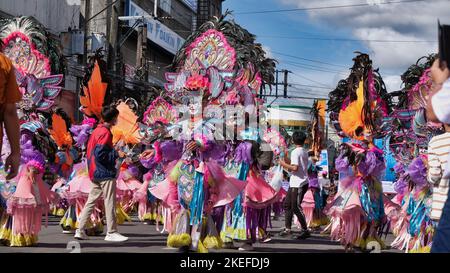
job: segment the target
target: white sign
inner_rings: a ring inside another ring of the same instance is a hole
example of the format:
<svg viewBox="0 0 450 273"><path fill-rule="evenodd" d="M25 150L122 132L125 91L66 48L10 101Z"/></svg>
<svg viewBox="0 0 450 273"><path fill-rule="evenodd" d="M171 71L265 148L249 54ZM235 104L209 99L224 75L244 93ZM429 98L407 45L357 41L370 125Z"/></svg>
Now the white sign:
<svg viewBox="0 0 450 273"><path fill-rule="evenodd" d="M145 18L144 20L147 25L147 38L154 42L169 52L175 55L176 53L181 47L185 41L185 40L169 28L160 22L154 19L149 19ZM148 13L132 1L128 1L128 12L127 16L150 16ZM129 20L129 26L133 26L136 20Z"/></svg>

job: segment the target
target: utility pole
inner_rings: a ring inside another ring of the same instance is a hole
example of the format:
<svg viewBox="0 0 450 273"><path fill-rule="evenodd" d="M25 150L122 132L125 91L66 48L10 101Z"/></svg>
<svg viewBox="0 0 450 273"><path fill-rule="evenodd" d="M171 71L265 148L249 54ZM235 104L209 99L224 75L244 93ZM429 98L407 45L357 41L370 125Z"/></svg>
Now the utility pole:
<svg viewBox="0 0 450 273"><path fill-rule="evenodd" d="M143 80L147 81L148 77L148 75L146 67L146 61L147 39L147 24L145 23L140 26L139 27L138 32L137 51L136 62L136 66L141 73L137 76L141 79L139 80Z"/></svg>
<svg viewBox="0 0 450 273"><path fill-rule="evenodd" d="M288 89L287 91L288 83L288 75L289 71L287 70L282 70L283 73L284 71L284 84L283 82L284 88L284 92L283 97L286 98L288 97L287 93Z"/></svg>
<svg viewBox="0 0 450 273"><path fill-rule="evenodd" d="M85 0L85 4L84 21L84 43L83 41L84 46L83 57L82 61L82 65L86 68L87 62L87 44L88 26L88 22L90 17L91 5L91 0Z"/></svg>
<svg viewBox="0 0 450 273"><path fill-rule="evenodd" d="M118 6L120 6L120 1L116 3L112 4L112 0L107 0L108 11L108 15L109 20L108 25L108 45L109 43L108 50L108 70L111 70L117 72L115 65L117 56L117 45L119 28L118 19L118 10L119 10Z"/></svg>
<svg viewBox="0 0 450 273"><path fill-rule="evenodd" d="M277 98L278 96L278 75L279 71L277 69L276 72L276 81L275 86L276 90L275 88L275 94Z"/></svg>

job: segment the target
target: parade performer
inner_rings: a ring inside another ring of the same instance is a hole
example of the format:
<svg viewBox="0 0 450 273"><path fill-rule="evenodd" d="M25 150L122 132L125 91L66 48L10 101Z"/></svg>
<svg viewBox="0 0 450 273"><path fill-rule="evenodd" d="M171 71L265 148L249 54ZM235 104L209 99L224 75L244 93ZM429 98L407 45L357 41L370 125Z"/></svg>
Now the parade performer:
<svg viewBox="0 0 450 273"><path fill-rule="evenodd" d="M174 63L177 73L167 73L168 82L165 86L175 105L187 104L187 130L183 130L184 154L168 175L166 181L175 185L172 189L180 199L177 216L168 239L168 245L179 247L184 246L199 251L204 251L208 248L221 246L221 241L212 214L220 213L219 207L231 203L245 187L245 182L226 176L223 167L227 144L222 141L214 141L214 123L223 122L224 118L223 109L226 105L242 104L252 115L256 115L256 94L261 86L262 78L267 79L266 74L259 68L270 65L270 60L263 58L250 58L250 52L263 56L263 51L254 41L254 37L234 23L226 21L221 18L217 18L201 26L196 33L190 36L175 58ZM258 177L255 169L248 173L253 180L258 180L273 191L265 181ZM151 193L163 201L168 199L158 194L153 188ZM200 111L214 105L216 111ZM206 226L206 233L199 230L203 222ZM246 187L245 195L249 196L251 189ZM237 54L234 46L242 51ZM243 201L252 202L251 198ZM165 185L164 181L158 185ZM256 199L252 203L261 201ZM256 223L252 228L256 229Z"/></svg>
<svg viewBox="0 0 450 273"><path fill-rule="evenodd" d="M9 196L7 204L10 222L10 226L1 230L11 232L3 232L2 236L9 245L16 246L26 246L36 244L42 215L47 213L52 202L56 198L42 179L44 170L55 163L55 157L58 147L49 134L47 120L51 119L49 113L61 89L59 85L62 81L63 75L51 75L62 71L61 60L61 54L56 43L42 25L31 17L19 17L0 21L0 37L3 41L2 50L11 60L15 68L17 83L23 95L23 99L18 105L18 112L21 123L22 164L20 174L20 179L16 180L17 188L13 195Z"/></svg>
<svg viewBox="0 0 450 273"><path fill-rule="evenodd" d="M337 87L330 95L330 99L328 103L328 110L333 123L341 136L346 136L353 139L353 143L343 144L340 155L336 161L336 169L349 175L340 181L339 190L333 201L326 210L331 219L331 236L333 240L339 240L351 252L356 245L365 250L367 245L370 241L376 241L382 246L384 245L378 235L378 230L386 219L384 210L382 186L379 180L381 173L385 167L383 155L383 151L377 148L373 143L373 138L382 137L384 133L381 128L383 120L390 112L390 100L380 75L372 67L372 63L367 54L359 54L354 59L354 65L348 78L339 82Z"/></svg>
<svg viewBox="0 0 450 273"><path fill-rule="evenodd" d="M56 108L51 114L51 118L49 124L49 132L52 139L58 147L58 150L55 155L54 163L51 167L56 174L56 182L52 187L52 191L60 193L60 203L52 209L56 215L62 217L65 213L65 209L67 209L67 200L64 195L64 189L67 179L72 171L73 164L77 161L79 156L78 152L73 145L73 138L69 129L71 125L70 119L67 114L60 108Z"/></svg>
<svg viewBox="0 0 450 273"><path fill-rule="evenodd" d="M51 203L56 203L58 196L49 189L44 183L42 179L45 163L44 155L35 149L29 140L22 144L22 161L26 162L22 167L21 172L18 178L17 187L15 192L7 201L7 207L8 219L3 219L2 227L3 233L0 240L10 246L16 246L20 247L36 245L38 240L38 234L41 228L42 214L48 215Z"/></svg>
<svg viewBox="0 0 450 273"><path fill-rule="evenodd" d="M129 214L133 209L136 203L133 198L138 189L141 188L142 184L139 180L140 176L139 166L140 164L139 159L140 143L141 137L139 134L138 117L130 107L129 102L134 100L126 99L128 100L118 102L117 108L119 112L118 121L116 125L111 128L113 136L113 145L117 146L118 145L123 146L122 151L125 155L125 158L120 165L119 173L116 184L116 195L118 199L116 211L118 224L122 224L126 220L131 221ZM135 107L136 109L138 104L134 101Z"/></svg>
<svg viewBox="0 0 450 273"><path fill-rule="evenodd" d="M134 195L134 199L138 204L138 216L141 221L156 222L159 231L159 222L164 222L163 232L171 229L171 222L170 209L163 206L161 201L151 194L149 190L161 182L165 180L168 169L168 165L172 160L181 158L182 145L178 145L179 150L176 150L177 144L172 141L164 141L171 136L167 133L177 122L177 114L174 109L163 97L159 96L151 103L144 113L142 121L139 125L143 145L151 146L151 150L140 155L141 164L149 171L143 177L144 182L141 187ZM175 147L175 151L170 149Z"/></svg>
<svg viewBox="0 0 450 273"><path fill-rule="evenodd" d="M426 148L431 137L443 133L441 124L432 123L427 121L425 116L426 98L433 88L429 69L436 56L432 55L421 58L402 75L405 86L403 90L395 95L399 96L399 102L393 114L394 120L391 124L391 147L398 162L396 170L398 178L394 185L398 196L393 200L400 203L401 207L398 218L393 227L393 232L396 237L391 246L409 252L430 252L435 227L431 219L432 187L427 181L427 161Z"/></svg>
<svg viewBox="0 0 450 273"><path fill-rule="evenodd" d="M311 151L309 152L310 158L308 168L308 172L309 186L308 190L305 194L303 201L301 205L303 209L308 228L315 229L320 229L320 226L328 224L327 218L323 211L323 204L321 196L319 180L319 173L322 169L318 166L316 166L318 160L313 154L315 153ZM299 226L299 223L296 224Z"/></svg>

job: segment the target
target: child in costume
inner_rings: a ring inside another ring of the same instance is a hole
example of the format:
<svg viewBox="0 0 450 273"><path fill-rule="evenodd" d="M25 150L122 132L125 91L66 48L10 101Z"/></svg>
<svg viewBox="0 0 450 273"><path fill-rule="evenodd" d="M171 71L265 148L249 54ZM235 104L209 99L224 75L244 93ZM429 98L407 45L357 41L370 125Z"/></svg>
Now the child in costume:
<svg viewBox="0 0 450 273"><path fill-rule="evenodd" d="M320 187L318 175L321 170L320 166L316 166L317 158L310 153L310 159L308 169L309 188L305 195L305 196L301 205L303 209L308 227L312 229L320 229L320 226L328 223L326 215L323 214L323 204L320 191Z"/></svg>

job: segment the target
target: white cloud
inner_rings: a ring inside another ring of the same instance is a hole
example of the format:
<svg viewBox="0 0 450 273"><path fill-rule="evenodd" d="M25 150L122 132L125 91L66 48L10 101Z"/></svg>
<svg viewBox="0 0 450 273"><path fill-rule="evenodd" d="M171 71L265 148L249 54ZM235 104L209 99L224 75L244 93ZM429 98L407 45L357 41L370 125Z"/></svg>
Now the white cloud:
<svg viewBox="0 0 450 273"><path fill-rule="evenodd" d="M277 59L274 56L270 47L265 45L262 45L262 49L264 50L266 54L265 55L266 59L267 58Z"/></svg>
<svg viewBox="0 0 450 273"><path fill-rule="evenodd" d="M416 62L419 57L437 52L437 43L428 42L420 43L384 43L369 41L365 41L364 44L371 50L370 54L375 67L380 67L388 69L396 69L405 70L407 67ZM395 40L404 41L421 40L421 38L414 35L407 35L401 34L388 27L383 27L379 28L358 28L354 30L354 34L358 39L375 40Z"/></svg>
<svg viewBox="0 0 450 273"><path fill-rule="evenodd" d="M400 75L387 75L389 76L382 75L384 83L385 83L387 91L390 92L396 91L401 89L402 85L402 81Z"/></svg>
<svg viewBox="0 0 450 273"><path fill-rule="evenodd" d="M437 40L437 18L447 24L450 17L450 2L445 0L429 1L380 5L360 7L340 8L317 10L311 10L307 12L313 23L327 26L331 29L349 29L357 39L366 40L433 40ZM437 43L379 43L368 41L362 42L367 46L376 66L385 69L401 73L419 58L437 50ZM384 0L369 0L365 1L345 0L317 0L313 1L301 0L278 0L283 4L300 8L346 5L376 2L387 2Z"/></svg>

